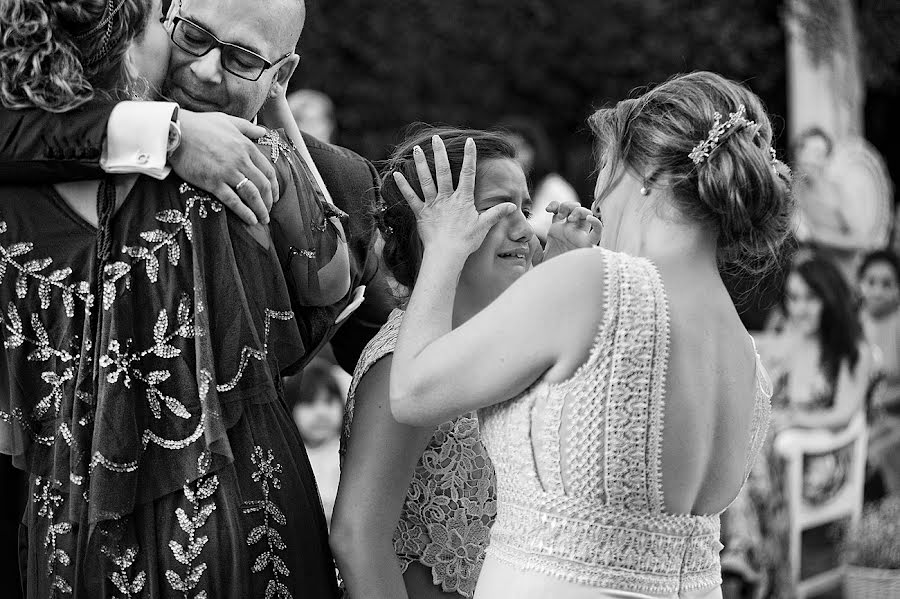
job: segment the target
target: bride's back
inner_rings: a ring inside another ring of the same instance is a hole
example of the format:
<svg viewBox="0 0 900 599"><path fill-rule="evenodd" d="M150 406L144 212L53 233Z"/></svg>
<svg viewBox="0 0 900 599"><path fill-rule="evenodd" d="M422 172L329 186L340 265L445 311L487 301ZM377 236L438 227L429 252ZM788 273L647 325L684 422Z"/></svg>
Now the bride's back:
<svg viewBox="0 0 900 599"><path fill-rule="evenodd" d="M670 329L668 367L666 375L661 466L665 511L671 514L712 514L722 512L735 497L744 481L752 454L751 434L761 427L757 398L764 375L760 369L752 339L743 326L721 281L703 285L687 284L677 276L667 279L667 273L663 271L668 296Z"/></svg>

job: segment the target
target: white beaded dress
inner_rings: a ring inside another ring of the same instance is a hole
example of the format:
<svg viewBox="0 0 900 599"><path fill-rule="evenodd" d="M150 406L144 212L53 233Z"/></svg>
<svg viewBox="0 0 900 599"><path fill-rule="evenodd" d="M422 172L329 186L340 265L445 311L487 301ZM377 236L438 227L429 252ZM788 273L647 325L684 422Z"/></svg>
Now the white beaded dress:
<svg viewBox="0 0 900 599"><path fill-rule="evenodd" d="M719 597L720 569L719 515L680 515L665 512L662 483L662 438L669 335L667 300L659 273L649 260L598 249L606 255L606 294L604 315L587 361L566 381L554 385L540 380L516 398L479 411L482 435L495 467L497 482L497 515L486 557L549 585L544 590L564 589L553 599L565 599L568 582L578 586L578 597ZM757 387L746 475L765 437L770 408L767 380L757 357ZM507 589L495 579L480 581L475 598L506 596Z"/></svg>

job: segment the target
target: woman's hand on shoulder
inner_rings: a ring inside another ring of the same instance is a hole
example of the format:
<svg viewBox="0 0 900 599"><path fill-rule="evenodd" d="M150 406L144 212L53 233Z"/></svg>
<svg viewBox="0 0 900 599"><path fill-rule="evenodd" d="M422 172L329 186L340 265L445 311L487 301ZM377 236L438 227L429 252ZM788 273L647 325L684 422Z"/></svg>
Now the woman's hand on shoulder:
<svg viewBox="0 0 900 599"><path fill-rule="evenodd" d="M552 222L548 232L547 241L542 261L546 261L571 250L595 246L599 243L602 229L602 223L590 210L573 201L561 202L553 201L546 207L546 211L553 214Z"/></svg>
<svg viewBox="0 0 900 599"><path fill-rule="evenodd" d="M268 222L270 208L280 195L275 168L254 142L266 134L265 128L255 125L244 119L220 113L199 113L180 109L181 143L172 154L169 161L175 173L187 182L211 193L245 222L251 225Z"/></svg>

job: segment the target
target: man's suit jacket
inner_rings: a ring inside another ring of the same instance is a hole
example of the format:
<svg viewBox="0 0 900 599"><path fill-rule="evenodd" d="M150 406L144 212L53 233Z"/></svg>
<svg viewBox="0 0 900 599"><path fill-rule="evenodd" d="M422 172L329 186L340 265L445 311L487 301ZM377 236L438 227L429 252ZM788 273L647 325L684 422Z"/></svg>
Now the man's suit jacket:
<svg viewBox="0 0 900 599"><path fill-rule="evenodd" d="M336 205L351 216L347 230L351 260L351 293L336 305L326 308L306 308L297 318L306 339L322 339L321 344L308 352L309 359L330 339L339 364L351 373L363 348L386 320L394 303L383 275L379 270L379 260L374 248L375 227L373 215L378 199L379 180L372 164L354 152L304 135L310 153ZM72 180L99 178L102 174L99 165L108 119L115 103L94 101L84 106L64 114L55 114L37 110L8 110L0 107L0 183L26 183L41 184ZM365 300L338 328L333 321L352 300L352 291L359 285L366 285Z"/></svg>

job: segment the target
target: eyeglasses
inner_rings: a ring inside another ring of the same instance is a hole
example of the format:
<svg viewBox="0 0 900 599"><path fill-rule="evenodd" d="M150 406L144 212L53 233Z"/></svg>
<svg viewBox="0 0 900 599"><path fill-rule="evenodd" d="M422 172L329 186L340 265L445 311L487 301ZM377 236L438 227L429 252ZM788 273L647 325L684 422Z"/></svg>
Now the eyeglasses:
<svg viewBox="0 0 900 599"><path fill-rule="evenodd" d="M240 78L251 81L257 81L264 72L291 56L294 52L289 52L274 62L269 61L258 54L240 46L226 42L220 40L210 32L189 20L179 17L174 17L172 23L171 38L174 44L184 51L196 57L200 57L205 55L215 48L221 48L221 65L224 70Z"/></svg>

